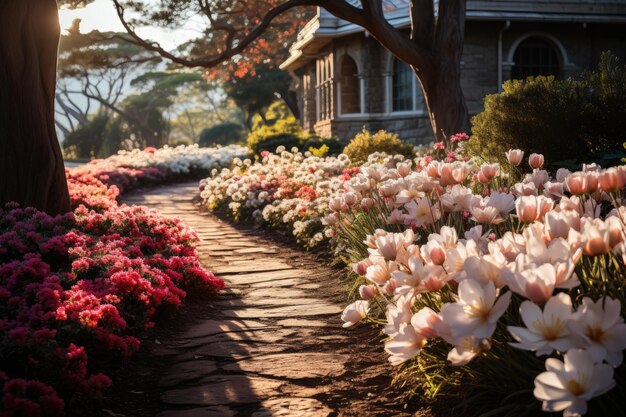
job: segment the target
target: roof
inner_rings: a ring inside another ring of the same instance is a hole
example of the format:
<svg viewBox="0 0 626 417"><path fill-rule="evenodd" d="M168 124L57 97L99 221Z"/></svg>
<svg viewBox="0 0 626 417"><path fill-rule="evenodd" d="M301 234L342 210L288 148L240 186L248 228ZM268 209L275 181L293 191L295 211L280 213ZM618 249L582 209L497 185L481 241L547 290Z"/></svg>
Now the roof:
<svg viewBox="0 0 626 417"><path fill-rule="evenodd" d="M467 0L466 20L517 21L533 21L607 23L626 23L626 0L500 0ZM315 54L332 39L365 31L362 27L338 18L322 8L318 8L317 14L299 33L296 41L290 48L290 57L280 65L282 69L295 69L304 64L304 57ZM410 0L383 0L383 7L386 19L395 27L401 28L410 26L409 8ZM361 8L361 0L347 0L351 5ZM438 0L435 0L435 13L437 13Z"/></svg>

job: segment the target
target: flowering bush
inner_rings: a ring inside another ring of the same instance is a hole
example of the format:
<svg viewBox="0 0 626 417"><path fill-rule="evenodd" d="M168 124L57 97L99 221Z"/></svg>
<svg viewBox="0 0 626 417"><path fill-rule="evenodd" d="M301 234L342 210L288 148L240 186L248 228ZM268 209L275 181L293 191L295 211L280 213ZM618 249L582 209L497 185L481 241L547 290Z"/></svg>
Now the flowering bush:
<svg viewBox="0 0 626 417"><path fill-rule="evenodd" d="M31 208L21 208L13 204L0 209L0 300L0 390L0 414L54 416L63 414L64 399L70 399L77 391L98 396L111 384L110 378L101 373L94 373L95 365L88 359L106 354L129 356L140 347L137 335L153 325L151 318L160 306L179 306L185 297L185 290L194 287L217 291L225 287L222 281L200 267L195 247L197 235L177 220L161 217L156 211L141 207L117 206L116 198L122 190L188 173L197 168L208 169L227 162L242 148L197 149L197 147L128 152L67 172L74 212L54 217Z"/></svg>
<svg viewBox="0 0 626 417"><path fill-rule="evenodd" d="M277 155L266 153L260 162L240 161L233 170L224 170L201 182L202 197L210 208L228 208L235 218L256 218L270 225L288 228L309 247L323 241L335 250L339 258L350 263L360 298L345 309L343 316L346 328L364 319L381 325L387 338L385 348L391 363L399 368L397 380L411 393L418 391L428 398L457 398L465 416L489 411L494 415L536 415L539 403L545 411L563 411L565 415L583 415L589 405L595 413L620 414L620 400L626 393L622 353L626 346L625 304L626 258L625 228L626 212L622 195L626 180L626 166L607 169L587 164L579 173L561 169L552 174L543 169L544 157L533 153L526 159L532 172L523 176L524 151L511 149L506 155L507 164L478 163L463 156L464 143L472 140L462 133L434 146L432 152L410 161L401 156L371 155L366 163L351 170L348 157L320 158L280 149ZM315 222L314 231L308 233L309 222Z"/></svg>
<svg viewBox="0 0 626 417"><path fill-rule="evenodd" d="M325 239L322 233L324 227L320 219L327 213L329 196L336 190L342 187L343 182L359 170L348 169L350 162L345 155L323 158L312 156L310 151L303 155L294 148L290 153L282 147L278 147L278 154L263 152L259 161L253 163L248 159L243 161L236 159L233 169L224 168L220 171L214 170L211 177L200 182L201 196L208 207L214 210L221 209L237 220L248 219L255 219L276 227L289 229L306 247L313 247Z"/></svg>
<svg viewBox="0 0 626 417"><path fill-rule="evenodd" d="M366 162L371 154L378 152L384 152L391 155L396 154L400 154L410 158L415 156L412 145L402 141L397 134L391 133L381 130L373 134L364 128L363 131L357 134L344 149L343 151L352 161L356 165L360 165Z"/></svg>
<svg viewBox="0 0 626 417"><path fill-rule="evenodd" d="M626 167L605 169L592 164L575 173L560 169L554 176L542 169L543 156L533 153L528 160L533 172L516 181L523 151L513 150L508 153L509 166L468 161L447 162L418 160L414 170L409 162L392 161L362 169L331 208L336 207L325 219L354 262L353 269L358 278L360 299L346 308L343 317L347 327L366 317L385 326L385 349L392 365L403 365L402 381L420 385L422 392L432 397L459 395L459 388L464 386L465 406L502 415L522 415L536 412L526 399L532 395L542 402L544 411L564 411L564 415L586 414L588 401L611 390L596 404L596 409L617 411L625 386L614 389L616 379L625 377L622 352L626 347L625 305L626 209L622 203L622 191L626 182Z"/></svg>

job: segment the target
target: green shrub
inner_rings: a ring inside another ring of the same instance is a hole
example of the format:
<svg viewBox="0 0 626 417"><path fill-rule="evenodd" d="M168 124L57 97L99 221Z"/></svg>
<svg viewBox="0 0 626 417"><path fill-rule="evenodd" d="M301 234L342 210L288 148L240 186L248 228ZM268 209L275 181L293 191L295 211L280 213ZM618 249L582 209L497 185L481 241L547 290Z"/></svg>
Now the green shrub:
<svg viewBox="0 0 626 417"><path fill-rule="evenodd" d="M300 149L302 143L302 139L297 135L289 133L281 133L273 135L263 138L263 141L258 142L253 146L249 146L253 154L257 155L264 151L275 152L277 147L284 146L288 151L293 147L297 147Z"/></svg>
<svg viewBox="0 0 626 417"><path fill-rule="evenodd" d="M586 72L578 79L557 80L552 77L531 77L524 81L514 80L505 82L502 93L487 96L485 100L485 111L472 118L472 139L465 145L468 153L488 161L505 161L504 153L509 149L523 149L527 155L534 152L543 154L547 163L553 166L575 166L584 158L585 162L595 161L605 166L621 156L618 152L625 138L623 131L626 118L626 67L620 66L618 60L609 53L604 53L597 72Z"/></svg>
<svg viewBox="0 0 626 417"><path fill-rule="evenodd" d="M211 127L203 129L200 134L199 145L203 147L207 147L217 145L228 145L244 141L244 133L243 128L241 125L234 123L222 123Z"/></svg>
<svg viewBox="0 0 626 417"><path fill-rule="evenodd" d="M257 155L264 151L275 152L278 147L282 145L288 150L296 146L300 151L305 152L309 150L309 148L320 148L325 145L328 148L327 155L336 155L342 152L342 146L338 139L333 138L303 137L288 133L282 133L271 136L268 136L251 148L252 152Z"/></svg>
<svg viewBox="0 0 626 417"><path fill-rule="evenodd" d="M304 136L302 128L296 118L288 113L284 104L274 103L267 112L264 119L258 117L251 132L247 138L247 145L254 154L257 154L263 150L267 150L274 151L276 147L272 148L273 144L279 142L279 137L286 141L286 143L279 143L289 148L291 143L296 139L300 139ZM265 143L271 141L271 146Z"/></svg>
<svg viewBox="0 0 626 417"><path fill-rule="evenodd" d="M405 143L399 138L397 134L391 133L381 130L373 135L365 129L361 133L357 134L344 149L343 152L350 157L352 164L356 165L360 165L366 162L369 155L375 152L384 152L389 155L394 155L398 154L403 155L408 158L414 158L415 154L412 145Z"/></svg>
<svg viewBox="0 0 626 417"><path fill-rule="evenodd" d="M304 153L310 148L320 148L325 145L328 147L328 154L335 155L341 153L343 146L339 140L335 138L323 138L309 135L303 131L301 126L295 117L291 114L283 103L278 102L269 107L264 119L258 117L255 121L253 129L247 138L247 144L253 154L257 155L263 151L275 152L276 148L282 145L288 150L295 146Z"/></svg>
<svg viewBox="0 0 626 417"><path fill-rule="evenodd" d="M300 148L304 153L311 148L319 149L325 145L328 149L325 155L332 156L339 155L343 150L343 145L341 141L337 138L323 138L315 136L311 136L306 138Z"/></svg>

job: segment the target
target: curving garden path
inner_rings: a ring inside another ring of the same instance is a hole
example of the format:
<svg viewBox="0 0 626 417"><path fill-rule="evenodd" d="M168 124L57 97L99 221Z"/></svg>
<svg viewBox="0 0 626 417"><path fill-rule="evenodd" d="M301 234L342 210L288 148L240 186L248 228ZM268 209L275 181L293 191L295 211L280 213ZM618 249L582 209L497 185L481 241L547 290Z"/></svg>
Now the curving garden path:
<svg viewBox="0 0 626 417"><path fill-rule="evenodd" d="M160 417L303 416L400 416L409 414L390 386L390 371L385 362L376 331L366 325L352 330L341 329L340 315L347 298L338 277L342 274L327 267L324 260L293 247L267 239L267 232L252 228L239 228L200 211L191 201L197 192L196 182L163 187L123 198L126 204L139 204L158 209L162 214L178 218L196 230L201 240L198 248L203 266L225 280L228 287L220 296L190 301L189 313L178 314L170 331L144 344L147 348L145 363L150 365L143 372L143 384L153 383L159 405L149 408ZM109 411L109 415L143 415L140 407L133 409L132 402L122 413ZM141 397L142 391L130 391L138 393L137 404L150 399Z"/></svg>

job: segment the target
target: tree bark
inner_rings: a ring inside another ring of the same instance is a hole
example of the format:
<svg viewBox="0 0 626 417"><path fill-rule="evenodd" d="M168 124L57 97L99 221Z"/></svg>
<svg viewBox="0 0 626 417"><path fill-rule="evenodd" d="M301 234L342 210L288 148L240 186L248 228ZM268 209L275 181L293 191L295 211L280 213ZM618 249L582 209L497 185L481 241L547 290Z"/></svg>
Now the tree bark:
<svg viewBox="0 0 626 417"><path fill-rule="evenodd" d="M55 130L54 107L57 55L60 32L56 0L1 0L0 5L0 206L13 200L24 206L31 206L51 214L70 212L70 201L61 151Z"/></svg>
<svg viewBox="0 0 626 417"><path fill-rule="evenodd" d="M442 141L457 133L469 133L469 124L468 111L460 83L461 73L459 63L444 61L438 63L434 73L421 73L418 79L421 83L435 141Z"/></svg>

